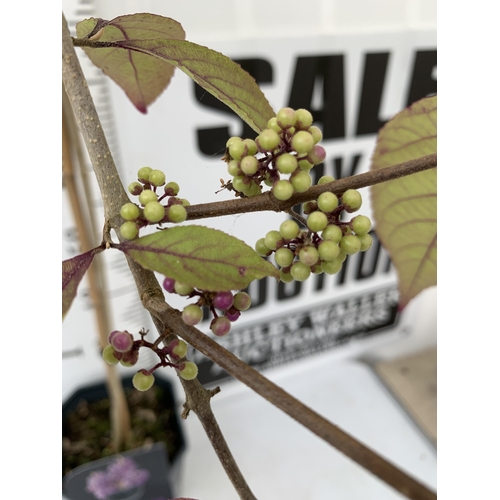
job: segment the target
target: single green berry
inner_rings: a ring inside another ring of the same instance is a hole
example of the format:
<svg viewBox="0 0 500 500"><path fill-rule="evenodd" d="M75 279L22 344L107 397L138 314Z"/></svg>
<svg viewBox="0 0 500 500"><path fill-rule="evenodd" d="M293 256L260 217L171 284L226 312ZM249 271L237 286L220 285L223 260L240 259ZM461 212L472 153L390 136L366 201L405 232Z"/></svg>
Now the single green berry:
<svg viewBox="0 0 500 500"><path fill-rule="evenodd" d="M353 235L346 235L341 239L340 243L340 247L347 255L351 255L355 254L360 251L361 247L361 241L357 236Z"/></svg>
<svg viewBox="0 0 500 500"><path fill-rule="evenodd" d="M308 110L304 109L300 109L296 110L296 129L305 130L309 129L313 122L313 118L311 113Z"/></svg>
<svg viewBox="0 0 500 500"><path fill-rule="evenodd" d="M296 113L294 109L286 107L279 110L276 116L276 121L279 126L283 129L288 129L294 126L296 122L297 118L296 117Z"/></svg>
<svg viewBox="0 0 500 500"><path fill-rule="evenodd" d="M319 244L318 248L319 256L322 261L333 261L339 255L340 249L338 244L333 241L329 240L325 240Z"/></svg>
<svg viewBox="0 0 500 500"><path fill-rule="evenodd" d="M314 145L314 140L311 134L304 130L296 132L292 138L291 144L293 149L300 155L309 153L312 149Z"/></svg>
<svg viewBox="0 0 500 500"><path fill-rule="evenodd" d="M363 235L358 235L358 239L360 240L361 244L361 246L360 251L363 252L367 251L372 246L373 240L370 234L365 234Z"/></svg>
<svg viewBox="0 0 500 500"><path fill-rule="evenodd" d="M258 148L256 143L254 140L250 139L244 139L243 142L247 149L247 155L249 156L253 156L258 153Z"/></svg>
<svg viewBox="0 0 500 500"><path fill-rule="evenodd" d="M230 145L228 151L229 149L229 154L233 160L240 160L244 157L247 152L247 148L241 139L240 138L240 142L235 142Z"/></svg>
<svg viewBox="0 0 500 500"><path fill-rule="evenodd" d="M257 143L260 150L264 152L271 152L275 150L279 145L281 140L280 137L276 131L271 129L264 129L261 133L256 139L256 143Z"/></svg>
<svg viewBox="0 0 500 500"><path fill-rule="evenodd" d="M162 186L166 181L166 177L164 173L160 170L152 170L149 175L149 182L153 185L159 187L157 186Z"/></svg>
<svg viewBox="0 0 500 500"><path fill-rule="evenodd" d="M234 177L242 174L239 166L240 162L236 160L232 160L228 162L227 166L227 170L230 175Z"/></svg>
<svg viewBox="0 0 500 500"><path fill-rule="evenodd" d="M360 193L356 190L352 189L348 189L342 196L342 202L345 206L346 212L353 212L359 210L362 204L362 198Z"/></svg>
<svg viewBox="0 0 500 500"><path fill-rule="evenodd" d="M111 365L115 365L119 363L119 359L115 356L115 352L116 352L112 345L108 344L103 350L102 352L102 356L103 358L106 362L107 363Z"/></svg>
<svg viewBox="0 0 500 500"><path fill-rule="evenodd" d="M275 230L271 230L266 234L265 239L265 243L266 247L270 250L276 250L277 248L277 243L282 240L282 236L281 236L280 232L279 232Z"/></svg>
<svg viewBox="0 0 500 500"><path fill-rule="evenodd" d="M257 172L259 164L258 160L253 156L247 156L243 158L242 159L240 163L240 168L242 172L246 175L251 176L255 174Z"/></svg>
<svg viewBox="0 0 500 500"><path fill-rule="evenodd" d="M281 248L280 248L275 252L274 259L277 265L281 267L286 267L292 264L292 263L294 259L294 254L290 249L283 247Z"/></svg>
<svg viewBox="0 0 500 500"><path fill-rule="evenodd" d="M235 176L231 182L232 182L233 189L237 191L238 192L243 192L243 189L244 191L246 185L245 184L244 176L238 175L239 176Z"/></svg>
<svg viewBox="0 0 500 500"><path fill-rule="evenodd" d="M176 281L174 285L174 289L176 293L182 296L186 296L193 292L195 290L192 286L185 284Z"/></svg>
<svg viewBox="0 0 500 500"><path fill-rule="evenodd" d="M142 184L136 181L133 182L128 185L128 190L132 195L137 196L142 192L144 188Z"/></svg>
<svg viewBox="0 0 500 500"><path fill-rule="evenodd" d="M156 223L161 221L165 216L165 207L157 201L151 201L145 205L144 210L144 215L147 220L152 223Z"/></svg>
<svg viewBox="0 0 500 500"><path fill-rule="evenodd" d="M139 180L144 181L149 181L149 174L154 170L150 167L146 166L139 169L137 175Z"/></svg>
<svg viewBox="0 0 500 500"><path fill-rule="evenodd" d="M322 262L322 268L325 273L330 275L338 273L341 269L342 267L343 261L337 258L331 261L326 261Z"/></svg>
<svg viewBox="0 0 500 500"><path fill-rule="evenodd" d="M203 313L202 308L195 304L192 304L185 307L182 313L182 318L185 324L193 326L201 322L203 318Z"/></svg>
<svg viewBox="0 0 500 500"><path fill-rule="evenodd" d="M330 176L323 176L318 180L317 184L319 185L323 185L326 184L335 180L334 177Z"/></svg>
<svg viewBox="0 0 500 500"><path fill-rule="evenodd" d="M164 190L167 195L170 196L177 196L180 190L178 183L174 182L169 182L164 186Z"/></svg>
<svg viewBox="0 0 500 500"><path fill-rule="evenodd" d="M171 350L172 355L179 359L180 359L184 358L187 354L188 348L187 343L180 339L176 339L169 344L169 347Z"/></svg>
<svg viewBox="0 0 500 500"><path fill-rule="evenodd" d="M262 190L259 184L258 184L252 180L253 181L249 183L251 184L245 184L241 192L246 196L249 197L257 196L257 195L262 193Z"/></svg>
<svg viewBox="0 0 500 500"><path fill-rule="evenodd" d="M299 233L300 229L296 221L289 219L281 223L279 230L280 235L285 239L293 239L297 237Z"/></svg>
<svg viewBox="0 0 500 500"><path fill-rule="evenodd" d="M302 248L299 252L299 258L300 262L310 267L317 263L319 258L319 252L314 246L308 245Z"/></svg>
<svg viewBox="0 0 500 500"><path fill-rule="evenodd" d="M294 192L294 188L290 181L286 180L280 180L275 182L271 190L275 198L281 201L285 201L291 198Z"/></svg>
<svg viewBox="0 0 500 500"><path fill-rule="evenodd" d="M338 205L338 199L336 195L330 192L325 192L320 194L317 201L319 209L323 212L328 213L332 212Z"/></svg>
<svg viewBox="0 0 500 500"><path fill-rule="evenodd" d="M294 279L298 281L305 281L310 276L311 272L310 267L306 265L301 262L295 262L292 266L290 270L290 273L293 278Z"/></svg>
<svg viewBox="0 0 500 500"><path fill-rule="evenodd" d="M321 235L322 239L325 240L330 240L336 243L339 243L343 236L342 230L336 225L328 225L323 231Z"/></svg>
<svg viewBox="0 0 500 500"><path fill-rule="evenodd" d="M319 211L315 211L308 216L307 223L308 228L312 231L315 232L323 231L326 227L328 223L327 216L323 212Z"/></svg>
<svg viewBox="0 0 500 500"><path fill-rule="evenodd" d="M140 391L147 391L153 386L155 378L153 374L152 374L147 370L141 369L133 377L132 381L134 388Z"/></svg>
<svg viewBox="0 0 500 500"><path fill-rule="evenodd" d="M290 174L296 170L298 166L297 157L288 153L284 153L279 156L276 160L276 167L280 173L285 174Z"/></svg>
<svg viewBox="0 0 500 500"><path fill-rule="evenodd" d="M168 218L171 222L175 223L179 223L184 222L187 218L187 212L184 206L178 204L174 204L169 207L168 212Z"/></svg>
<svg viewBox="0 0 500 500"><path fill-rule="evenodd" d="M306 191L310 188L312 183L312 179L308 172L302 170L298 170L291 176L290 181L293 187L294 191L298 193L302 193Z"/></svg>
<svg viewBox="0 0 500 500"><path fill-rule="evenodd" d="M124 239L128 240L132 240L136 238L139 232L139 229L136 223L132 221L128 221L126 222L120 226L120 234Z"/></svg>
<svg viewBox="0 0 500 500"><path fill-rule="evenodd" d="M249 294L245 292L239 292L234 295L233 307L239 311L244 311L250 308L251 304L251 298Z"/></svg>
<svg viewBox="0 0 500 500"><path fill-rule="evenodd" d="M187 361L182 364L182 368L178 370L179 376L184 379L187 380L192 380L196 378L198 373L198 368L196 364L192 362L188 361Z"/></svg>
<svg viewBox="0 0 500 500"><path fill-rule="evenodd" d="M372 225L371 220L367 217L363 215L359 215L350 220L350 225L351 229L359 236L367 234L370 230Z"/></svg>
<svg viewBox="0 0 500 500"><path fill-rule="evenodd" d="M294 277L292 276L290 272L286 273L282 271L284 270L280 270L280 281L284 282L285 283L290 283L294 281Z"/></svg>
<svg viewBox="0 0 500 500"><path fill-rule="evenodd" d="M271 250L266 246L265 242L265 238L261 238L256 242L255 247L255 251L256 251L258 255L264 257L270 254Z"/></svg>
<svg viewBox="0 0 500 500"><path fill-rule="evenodd" d="M233 136L229 138L226 143L226 148L228 148L233 144L234 144L242 142L242 139L239 137L237 136Z"/></svg>
<svg viewBox="0 0 500 500"><path fill-rule="evenodd" d="M267 124L267 128L273 130L279 134L283 131L282 130L280 126L278 125L276 117L274 117L270 119Z"/></svg>
<svg viewBox="0 0 500 500"><path fill-rule="evenodd" d="M139 196L139 202L140 202L142 206L144 206L151 202L156 201L154 202L158 201L158 195L153 191L149 189L146 189L142 191L142 192Z"/></svg>
<svg viewBox="0 0 500 500"><path fill-rule="evenodd" d="M179 200L181 203L183 207L185 207L190 206L190 202L186 199L182 198L179 198Z"/></svg>
<svg viewBox="0 0 500 500"><path fill-rule="evenodd" d="M301 159L298 161L298 165L301 170L308 172L315 166L306 159Z"/></svg>
<svg viewBox="0 0 500 500"><path fill-rule="evenodd" d="M120 213L123 219L127 220L128 221L132 221L136 220L139 216L140 215L140 211L138 206L132 203L125 203L121 208Z"/></svg>
<svg viewBox="0 0 500 500"><path fill-rule="evenodd" d="M315 144L319 143L322 140L323 136L321 129L315 126L311 126L308 131L310 132L313 137L314 143Z"/></svg>

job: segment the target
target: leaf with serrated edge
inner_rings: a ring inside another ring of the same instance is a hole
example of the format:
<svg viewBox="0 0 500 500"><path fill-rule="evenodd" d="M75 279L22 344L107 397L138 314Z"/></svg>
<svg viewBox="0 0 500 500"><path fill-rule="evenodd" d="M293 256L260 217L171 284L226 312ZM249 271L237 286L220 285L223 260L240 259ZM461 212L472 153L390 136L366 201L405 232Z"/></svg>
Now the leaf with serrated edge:
<svg viewBox="0 0 500 500"><path fill-rule="evenodd" d="M147 108L167 87L176 68L168 62L141 53L114 47L108 47L96 49L85 47L83 49L92 62L101 69L121 87L138 110L143 113L147 113ZM89 37L97 41L109 43L135 40L176 39L184 40L185 33L181 25L176 20L152 14L143 13L121 16L109 21L92 18L78 23L76 28L78 37L83 38Z"/></svg>
<svg viewBox="0 0 500 500"><path fill-rule="evenodd" d="M253 249L242 241L221 231L201 226L190 225L169 228L137 239L120 243L116 247L134 259L145 268L161 273L182 283L204 290L215 291L238 290L244 289L255 279L260 279L266 276L273 276L279 280L279 272L274 266L257 255Z"/></svg>
<svg viewBox="0 0 500 500"><path fill-rule="evenodd" d="M409 301L426 288L437 285L437 169L433 168L419 173L376 185L370 187L376 233L389 254L398 274L400 297L399 309L403 309ZM437 96L433 96L418 101L394 117L380 130L376 147L372 160L371 170L383 168L411 160L437 152Z"/></svg>
<svg viewBox="0 0 500 500"><path fill-rule="evenodd" d="M273 117L275 113L254 79L236 63L229 58L218 52L191 42L181 40L174 37L129 36L119 35L116 28L107 35L108 28L106 27L97 42L111 42L112 47L84 49L96 66L102 67L97 61L97 56L105 62L108 56L100 56L94 55L101 51L122 53L126 56L115 56L122 58L134 58L141 55L140 64L151 64L150 68L154 68L156 64L170 64L175 66L185 73L203 88L225 104L258 133L267 127L268 120ZM147 75L142 76L142 66L136 66L135 70L145 83L152 85L156 83ZM114 25L116 20L127 16L123 16L112 21L98 21L106 22L108 26ZM119 70L113 79L120 85ZM89 25L85 23L85 36L89 34ZM119 23L123 27L123 20ZM78 35L84 39L84 35Z"/></svg>
<svg viewBox="0 0 500 500"><path fill-rule="evenodd" d="M78 286L87 270L92 262L95 255L99 254L103 251L103 247L98 247L89 251L62 262L62 315L63 319L69 310L76 295Z"/></svg>

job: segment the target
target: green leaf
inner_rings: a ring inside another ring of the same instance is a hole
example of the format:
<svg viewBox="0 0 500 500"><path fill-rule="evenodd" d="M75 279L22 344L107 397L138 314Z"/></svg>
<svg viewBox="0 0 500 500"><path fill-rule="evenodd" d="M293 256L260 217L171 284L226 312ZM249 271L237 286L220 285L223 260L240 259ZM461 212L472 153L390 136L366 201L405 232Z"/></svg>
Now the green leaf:
<svg viewBox="0 0 500 500"><path fill-rule="evenodd" d="M224 103L257 132L261 132L267 125L268 120L276 114L253 78L236 63L229 58L220 53L194 43L177 39L182 37L150 36L146 33L130 34L124 29L122 19L134 16L123 16L112 21L94 20L96 24L90 30L87 21L82 21L82 33L94 34L100 26L105 26L96 46L102 44L99 48L83 48L93 62L104 70L102 64L106 64L110 54L117 58L134 61L134 65L124 64L123 68L135 73L146 86L156 84L152 77L143 73L147 67L150 72L157 65L171 64L179 68L203 88ZM120 71L120 65L112 78L122 87ZM98 55L101 51L105 51L105 55ZM118 35L117 23L121 31ZM78 31L79 38L84 38ZM112 30L108 36L107 29Z"/></svg>
<svg viewBox="0 0 500 500"><path fill-rule="evenodd" d="M175 67L168 62L140 53L111 46L97 49L85 47L83 49L92 62L117 83L126 93L129 98L139 111L146 113L148 107L167 87L173 75ZM93 18L85 20L77 24L76 29L78 38L88 38L97 40L103 43L112 44L116 42L139 40L178 39L184 40L185 33L181 25L173 19L151 14L143 13L121 16L109 21Z"/></svg>
<svg viewBox="0 0 500 500"><path fill-rule="evenodd" d="M273 276L279 280L279 272L274 266L257 255L253 249L242 241L221 231L201 226L190 225L169 228L137 239L120 243L116 247L134 259L145 268L156 271L185 284L204 290L214 291L237 290L244 289L255 279L260 279L266 276Z"/></svg>
<svg viewBox="0 0 500 500"><path fill-rule="evenodd" d="M62 315L63 319L69 310L76 294L80 282L93 260L94 256L100 253L104 250L104 247L100 246L85 253L64 261L62 263Z"/></svg>
<svg viewBox="0 0 500 500"><path fill-rule="evenodd" d="M410 300L427 287L437 284L437 169L431 169L419 173L370 187L376 232L383 245L388 252L398 273L400 297L400 309L404 308ZM398 114L380 130L376 147L372 160L371 170L383 168L411 160L437 152L437 96L422 99Z"/></svg>

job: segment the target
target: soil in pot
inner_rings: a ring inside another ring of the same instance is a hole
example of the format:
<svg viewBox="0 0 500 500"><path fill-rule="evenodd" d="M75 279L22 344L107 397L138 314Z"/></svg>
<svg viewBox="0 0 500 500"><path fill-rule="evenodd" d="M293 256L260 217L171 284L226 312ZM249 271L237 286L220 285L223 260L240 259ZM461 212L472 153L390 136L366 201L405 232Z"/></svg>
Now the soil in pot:
<svg viewBox="0 0 500 500"><path fill-rule="evenodd" d="M109 414L109 401L103 394L100 399L88 397L88 400L80 397L73 401L63 412L63 438L62 442L63 454L63 476L73 469L78 466L117 453L112 447ZM183 448L184 442L173 404L173 397L168 385L156 383L150 390L143 392L138 391L133 388L130 379L125 379L124 384L126 396L131 413L132 436L126 450L158 442L164 442L167 447L169 462L173 462Z"/></svg>

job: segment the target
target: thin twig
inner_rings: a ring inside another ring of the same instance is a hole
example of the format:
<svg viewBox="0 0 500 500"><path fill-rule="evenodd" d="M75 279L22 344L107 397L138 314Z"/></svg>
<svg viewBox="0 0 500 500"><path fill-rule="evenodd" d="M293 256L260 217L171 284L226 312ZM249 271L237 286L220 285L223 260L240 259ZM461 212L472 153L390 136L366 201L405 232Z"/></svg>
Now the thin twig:
<svg viewBox="0 0 500 500"><path fill-rule="evenodd" d="M436 494L367 447L296 399L214 341L194 328L183 323L180 312L172 308L161 299L157 297L142 296L143 305L155 316L171 327L179 336L230 374L303 425L311 431L404 495L413 500L436 500Z"/></svg>
<svg viewBox="0 0 500 500"><path fill-rule="evenodd" d="M91 96L72 43L64 13L62 19L63 67L63 82L85 142L96 175L104 205L105 225L113 228L120 239L118 228L121 223L120 207L129 200L121 182L104 134ZM181 381L186 394L186 403L196 414L203 426L228 476L242 500L256 500L227 445L210 407L210 399L215 392L204 389L197 379L192 381ZM133 276L139 291L147 290L150 295L163 297L163 293L153 273L144 269L133 260L127 259ZM161 334L165 333L166 325L153 318Z"/></svg>
<svg viewBox="0 0 500 500"><path fill-rule="evenodd" d="M314 186L303 193L295 193L289 200L280 201L275 198L270 191L254 197L244 198L239 198L231 200L194 205L186 207L188 221L192 220L261 211L285 212L292 207L297 204L317 199L320 194L328 191L340 196L348 189L359 189L420 172L437 167L437 154L432 154L392 166L336 180L330 183Z"/></svg>

